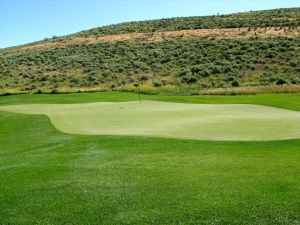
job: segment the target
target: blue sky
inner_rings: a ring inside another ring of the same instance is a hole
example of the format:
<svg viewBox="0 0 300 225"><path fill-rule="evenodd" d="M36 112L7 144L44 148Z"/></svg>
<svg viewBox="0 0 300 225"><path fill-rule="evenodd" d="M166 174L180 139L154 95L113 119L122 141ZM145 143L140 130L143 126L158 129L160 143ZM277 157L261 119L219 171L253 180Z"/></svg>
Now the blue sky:
<svg viewBox="0 0 300 225"><path fill-rule="evenodd" d="M228 13L253 10L300 6L300 0L200 0L0 0L0 48L18 45L34 41L40 40L46 37L65 35L87 29L115 23L139 20L184 16L193 16L210 15L219 13L223 14Z"/></svg>

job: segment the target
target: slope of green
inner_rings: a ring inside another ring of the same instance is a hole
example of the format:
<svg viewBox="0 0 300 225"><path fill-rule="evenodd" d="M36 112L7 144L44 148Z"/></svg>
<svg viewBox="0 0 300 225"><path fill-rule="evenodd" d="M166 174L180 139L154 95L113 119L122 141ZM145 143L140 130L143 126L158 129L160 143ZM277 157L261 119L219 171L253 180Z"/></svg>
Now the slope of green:
<svg viewBox="0 0 300 225"><path fill-rule="evenodd" d="M300 220L299 198L300 194L300 153L300 140L262 142L214 142L152 138L68 135L60 133L52 127L46 116L26 115L0 112L0 220L2 224L232 224L298 224ZM65 103L91 101L123 101L137 97L132 94L105 93L101 94L58 95L27 95L0 97L1 104L7 104L10 100L14 103L55 102ZM299 95L258 95L254 96L220 97L174 97L148 96L155 98L166 98L181 102L197 101L206 103L240 101L251 101L257 104L278 100L278 106L299 110Z"/></svg>
<svg viewBox="0 0 300 225"><path fill-rule="evenodd" d="M30 114L44 114L48 116L55 127L59 130L65 133L91 135L115 135L138 136L159 137L200 140L223 140L246 141L282 140L291 139L296 139L300 138L300 112L298 112L255 105L231 104L192 104L176 103L153 101L145 101L141 104L136 101L129 102L109 103L111 102L80 104L44 104L0 106L0 111Z"/></svg>

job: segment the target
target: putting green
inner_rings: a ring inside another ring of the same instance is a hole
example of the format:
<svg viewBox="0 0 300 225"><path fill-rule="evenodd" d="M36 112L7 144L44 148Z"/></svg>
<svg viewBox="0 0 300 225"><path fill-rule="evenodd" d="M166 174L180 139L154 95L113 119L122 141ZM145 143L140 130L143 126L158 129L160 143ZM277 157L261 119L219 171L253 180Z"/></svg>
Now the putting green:
<svg viewBox="0 0 300 225"><path fill-rule="evenodd" d="M293 139L300 138L300 112L264 106L240 104L192 104L176 103L153 101L143 101L141 105L139 102L121 102L115 103L109 102L78 104L47 104L19 105L1 106L0 110L9 112L31 114L44 114L48 116L56 128L62 132L75 134L98 135L115 135L148 136L180 138L203 140L240 140L244 141L275 140Z"/></svg>

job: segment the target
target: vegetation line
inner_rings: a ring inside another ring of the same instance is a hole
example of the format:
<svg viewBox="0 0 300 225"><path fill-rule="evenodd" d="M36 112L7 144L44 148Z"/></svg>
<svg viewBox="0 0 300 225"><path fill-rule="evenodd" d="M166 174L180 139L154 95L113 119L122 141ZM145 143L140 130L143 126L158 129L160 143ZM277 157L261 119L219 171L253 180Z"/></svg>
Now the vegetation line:
<svg viewBox="0 0 300 225"><path fill-rule="evenodd" d="M179 95L177 96L188 95L249 95L263 94L288 93L300 93L300 85L284 85L276 86L263 86L241 87L223 88L207 89L199 90L198 88L190 86L183 86L180 88L173 86L161 87L157 88L153 87L140 87L142 86L135 87L129 86L125 86L118 88L110 89L102 87L84 88L72 88L64 87L66 88L48 89L40 89L36 91L24 91L8 90L4 90L0 92L0 96L16 95L23 94L60 94L83 93L87 93L108 92L112 91L123 92L132 92L141 94L154 95ZM139 98L141 102L141 98L139 97Z"/></svg>

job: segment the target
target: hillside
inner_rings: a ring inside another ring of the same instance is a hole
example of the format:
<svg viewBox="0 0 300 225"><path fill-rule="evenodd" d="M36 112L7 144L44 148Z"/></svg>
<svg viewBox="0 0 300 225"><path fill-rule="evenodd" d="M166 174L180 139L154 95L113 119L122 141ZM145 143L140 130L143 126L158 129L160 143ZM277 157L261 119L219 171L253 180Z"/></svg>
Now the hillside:
<svg viewBox="0 0 300 225"><path fill-rule="evenodd" d="M125 89L132 88L132 84L140 82L145 89L151 87L158 88L164 86L176 88L181 87L196 90L244 86L261 86L291 84L300 84L300 8L292 8L202 17L175 18L118 24L89 30L66 36L1 50L0 55L0 92L4 93L10 91L43 92L61 89L70 90L75 90L83 89L88 90L114 88Z"/></svg>
<svg viewBox="0 0 300 225"><path fill-rule="evenodd" d="M100 35L119 34L141 32L170 31L181 30L198 29L221 28L229 28L252 27L274 27L278 26L285 27L295 27L300 25L300 8L292 8L288 9L282 9L258 11L225 15L220 15L196 17L191 17L175 18L155 20L143 21L119 24L102 27L80 32L74 35L77 36Z"/></svg>

